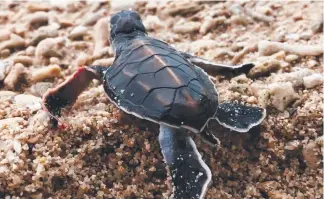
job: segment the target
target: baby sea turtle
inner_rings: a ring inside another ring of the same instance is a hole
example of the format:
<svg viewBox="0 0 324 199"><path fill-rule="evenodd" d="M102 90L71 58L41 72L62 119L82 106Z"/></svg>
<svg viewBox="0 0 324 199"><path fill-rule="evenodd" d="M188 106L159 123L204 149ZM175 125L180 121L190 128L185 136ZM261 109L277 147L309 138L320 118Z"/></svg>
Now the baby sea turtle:
<svg viewBox="0 0 324 199"><path fill-rule="evenodd" d="M139 14L133 11L122 11L113 15L111 19L111 34L110 38L115 54L115 61L110 67L94 66L79 68L72 76L55 88L49 90L43 97L44 108L53 115L59 115L62 107L73 104L79 95L88 85L92 79L102 80L104 88L110 101L125 112L150 121L160 124L159 141L165 161L172 175L173 189L173 196L177 199L199 199L204 197L208 185L211 181L211 172L199 153L194 142L187 132L188 130L195 133L199 133L211 143L217 143L217 138L203 130L210 119L215 119L222 125L237 132L246 132L254 126L259 125L265 116L265 110L257 107L253 107L229 102L219 104L217 90L207 74L203 69L209 71L241 73L247 72L255 65L251 64L245 64L237 66L230 66L213 63L203 59L177 50L166 43L148 36Z"/></svg>

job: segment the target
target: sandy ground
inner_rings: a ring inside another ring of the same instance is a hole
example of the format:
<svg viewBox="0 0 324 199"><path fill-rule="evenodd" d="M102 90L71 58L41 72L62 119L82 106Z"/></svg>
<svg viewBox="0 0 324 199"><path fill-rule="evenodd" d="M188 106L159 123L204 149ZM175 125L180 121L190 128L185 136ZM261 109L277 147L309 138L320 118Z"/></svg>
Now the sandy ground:
<svg viewBox="0 0 324 199"><path fill-rule="evenodd" d="M61 118L67 125L67 129L54 129L49 122L49 117L41 108L41 98L45 91L61 82L80 67L94 63L108 65L112 63L114 55L109 43L108 21L111 14L121 7L114 3L99 3L75 2L66 4L30 3L0 3L0 9L0 198L165 198L171 194L170 180L157 142L158 126L123 113L106 99L102 86L95 80L81 96L73 107L64 111ZM323 85L323 3L319 1L281 2L242 2L201 2L137 3L134 7L141 15L149 35L168 42L180 50L190 52L216 62L231 64L253 62L257 65L249 74L233 78L211 74L220 94L220 101L235 100L267 108L267 116L260 128L246 134L234 133L212 124L208 127L223 142L219 148L213 148L202 141L198 135L192 135L203 158L212 171L212 182L205 198L323 198L323 172L322 168L323 136Z"/></svg>

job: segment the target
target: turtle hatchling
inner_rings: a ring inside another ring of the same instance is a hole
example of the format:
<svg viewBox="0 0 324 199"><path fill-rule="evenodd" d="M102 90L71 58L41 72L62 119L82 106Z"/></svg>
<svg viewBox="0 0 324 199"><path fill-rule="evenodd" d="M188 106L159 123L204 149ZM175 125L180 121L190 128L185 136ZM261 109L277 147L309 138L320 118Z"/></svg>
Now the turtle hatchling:
<svg viewBox="0 0 324 199"><path fill-rule="evenodd" d="M234 66L214 63L179 50L160 40L148 36L139 14L134 11L121 11L112 16L110 22L110 39L116 58L110 67L98 66L89 66L80 68L68 79L56 87L47 91L43 98L44 109L50 113L54 119L60 115L60 110L63 106L72 105L93 79L101 80L105 91L110 101L123 111L136 117L154 122L160 125L160 130L158 138L163 156L171 174L173 187L173 197L177 199L199 199L204 197L212 178L211 171L202 158L188 132L198 133L210 143L217 144L217 138L206 131L205 127L209 121L215 119L221 125L238 132L246 132L253 127L259 125L266 115L265 109L244 105L237 103L227 102L219 104L218 99L218 93L213 83L206 72L228 73L239 74L248 72L254 65L250 63Z"/></svg>

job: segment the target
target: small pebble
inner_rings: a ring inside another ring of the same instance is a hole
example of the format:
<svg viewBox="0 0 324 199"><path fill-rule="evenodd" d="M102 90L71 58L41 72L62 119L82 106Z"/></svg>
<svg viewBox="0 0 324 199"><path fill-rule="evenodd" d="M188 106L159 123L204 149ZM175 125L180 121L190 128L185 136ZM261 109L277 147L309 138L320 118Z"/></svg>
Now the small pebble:
<svg viewBox="0 0 324 199"><path fill-rule="evenodd" d="M206 18L201 25L199 32L204 35L208 32L213 28L218 25L221 25L225 23L226 19L226 17L225 16L221 16L216 18L208 17Z"/></svg>
<svg viewBox="0 0 324 199"><path fill-rule="evenodd" d="M302 152L304 160L305 160L307 166L313 169L315 169L319 167L320 165L321 158L319 146L315 141L311 141L304 147Z"/></svg>
<svg viewBox="0 0 324 199"><path fill-rule="evenodd" d="M11 117L13 118L8 118L0 120L0 129L6 127L16 128L19 127L19 123L21 123L25 120L21 117Z"/></svg>
<svg viewBox="0 0 324 199"><path fill-rule="evenodd" d="M22 94L21 94L14 97L14 102L19 105L29 108L31 111L35 111L41 109L42 107L42 103L41 105L42 99L39 97L37 97L32 95Z"/></svg>
<svg viewBox="0 0 324 199"><path fill-rule="evenodd" d="M27 6L28 11L31 12L35 12L42 11L46 12L50 10L51 8L48 4L34 3L29 3Z"/></svg>
<svg viewBox="0 0 324 199"><path fill-rule="evenodd" d="M291 54L289 56L288 54L285 58L286 61L290 63L291 63L295 61L299 58L297 55Z"/></svg>
<svg viewBox="0 0 324 199"><path fill-rule="evenodd" d="M257 102L257 100L255 96L251 96L247 98L247 103L252 104L256 104Z"/></svg>
<svg viewBox="0 0 324 199"><path fill-rule="evenodd" d="M74 28L70 33L69 37L72 41L73 40L80 38L84 36L88 33L88 28L84 26L78 26Z"/></svg>
<svg viewBox="0 0 324 199"><path fill-rule="evenodd" d="M10 39L6 41L1 42L0 45L0 50L2 51L4 49L11 49L21 47L25 47L25 40L21 37L15 34L11 34L10 37Z"/></svg>
<svg viewBox="0 0 324 199"><path fill-rule="evenodd" d="M292 83L288 82L284 82L282 83L275 83L268 85L269 90L270 92L270 96L272 104L274 107L281 111L284 111L288 105L292 103L294 101L299 98L298 94L295 91L293 87Z"/></svg>
<svg viewBox="0 0 324 199"><path fill-rule="evenodd" d="M90 26L95 24L99 19L107 15L107 11L103 9L96 12L97 13L92 13L88 14L88 15L83 21L82 25L86 26Z"/></svg>
<svg viewBox="0 0 324 199"><path fill-rule="evenodd" d="M177 33L189 33L198 32L200 28L201 24L200 22L188 22L181 24L177 24L173 27L173 31Z"/></svg>
<svg viewBox="0 0 324 199"><path fill-rule="evenodd" d="M144 27L149 31L156 30L157 30L164 27L165 25L159 18L158 16L148 15L150 16L147 16L143 22Z"/></svg>
<svg viewBox="0 0 324 199"><path fill-rule="evenodd" d="M43 80L49 78L55 77L59 77L61 74L61 68L57 65L51 65L46 67L45 67L34 70L31 75L31 81L35 83Z"/></svg>
<svg viewBox="0 0 324 199"><path fill-rule="evenodd" d="M307 61L307 66L310 68L315 66L318 65L318 62L314 60L311 60Z"/></svg>
<svg viewBox="0 0 324 199"><path fill-rule="evenodd" d="M32 85L30 89L31 94L36 95L34 96L42 97L47 90L52 87L53 87L53 83L49 82L39 82L37 83Z"/></svg>
<svg viewBox="0 0 324 199"><path fill-rule="evenodd" d="M104 59L100 59L96 60L91 64L94 65L109 66L111 66L114 61L115 58L106 58Z"/></svg>
<svg viewBox="0 0 324 199"><path fill-rule="evenodd" d="M65 42L65 39L60 37L56 38L48 38L41 41L37 46L35 51L35 55L37 59L38 63L39 62L45 57L45 58L54 57L61 57L62 55L61 51L64 46Z"/></svg>
<svg viewBox="0 0 324 199"><path fill-rule="evenodd" d="M10 38L10 34L12 33L8 30L4 29L0 31L0 42L3 41L11 39Z"/></svg>
<svg viewBox="0 0 324 199"><path fill-rule="evenodd" d="M16 95L16 93L15 92L2 90L1 92L0 90L0 99L9 99Z"/></svg>
<svg viewBox="0 0 324 199"><path fill-rule="evenodd" d="M109 29L109 19L105 17L105 18L100 19L96 24L94 28L94 32L93 37L95 43L94 46L93 56L99 56L100 53L103 48L107 47L110 43L109 34L110 36Z"/></svg>
<svg viewBox="0 0 324 199"><path fill-rule="evenodd" d="M87 65L85 64L89 61L87 60L90 60L90 56L87 54L82 52L82 53L79 54L76 60L76 61L77 66L82 66Z"/></svg>
<svg viewBox="0 0 324 199"><path fill-rule="evenodd" d="M54 65L55 64L59 65L60 63L60 59L56 57L52 57L49 59L50 63L50 64Z"/></svg>
<svg viewBox="0 0 324 199"><path fill-rule="evenodd" d="M314 74L309 76L303 77L303 83L306 89L307 88L312 88L318 86L316 85L321 85L323 82L323 75L318 73L316 74Z"/></svg>
<svg viewBox="0 0 324 199"><path fill-rule="evenodd" d="M244 26L249 24L251 21L252 20L249 20L246 16L242 15L233 15L230 19L231 22L238 25L244 25Z"/></svg>
<svg viewBox="0 0 324 199"><path fill-rule="evenodd" d="M9 64L8 62L0 61L0 81L4 80L6 76L7 72L7 67L8 69Z"/></svg>
<svg viewBox="0 0 324 199"><path fill-rule="evenodd" d="M35 34L33 34L33 37L30 42L29 45L33 46L37 46L38 43L47 38L54 38L58 36L58 30L60 27L57 23L53 23L53 24L48 26L44 26L40 28L39 28Z"/></svg>
<svg viewBox="0 0 324 199"><path fill-rule="evenodd" d="M12 90L17 90L20 85L20 84L24 82L24 81L21 80L26 80L26 70L23 64L19 63L18 63L14 65L7 76L4 80L4 83L6 87Z"/></svg>
<svg viewBox="0 0 324 199"><path fill-rule="evenodd" d="M307 40L308 40L312 37L313 33L310 31L305 31L307 32L302 32L300 35L300 39Z"/></svg>
<svg viewBox="0 0 324 199"><path fill-rule="evenodd" d="M37 49L33 46L28 46L30 47L27 47L26 51L26 55L31 56L33 56L35 53L35 49Z"/></svg>
<svg viewBox="0 0 324 199"><path fill-rule="evenodd" d="M34 27L39 27L39 26L48 24L49 16L50 15L46 12L40 11L38 12L36 12L30 15L28 15L27 20L28 21L27 24L29 28Z"/></svg>
<svg viewBox="0 0 324 199"><path fill-rule="evenodd" d="M14 58L13 61L15 63L20 63L24 65L25 66L29 66L33 64L33 59L31 57L27 56L18 56Z"/></svg>
<svg viewBox="0 0 324 199"><path fill-rule="evenodd" d="M10 56L10 50L8 49L3 49L2 51L1 49L0 55L2 58L6 58Z"/></svg>

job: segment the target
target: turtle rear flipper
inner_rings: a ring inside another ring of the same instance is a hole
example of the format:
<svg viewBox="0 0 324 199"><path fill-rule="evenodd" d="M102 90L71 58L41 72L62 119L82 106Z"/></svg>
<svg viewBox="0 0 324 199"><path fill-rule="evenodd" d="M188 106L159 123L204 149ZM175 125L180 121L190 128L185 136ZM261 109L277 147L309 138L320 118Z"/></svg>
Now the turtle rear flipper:
<svg viewBox="0 0 324 199"><path fill-rule="evenodd" d="M243 73L246 74L255 66L253 63L249 63L238 65L230 65L214 63L202 58L189 54L190 53L181 52L182 55L186 58L192 63L200 67L207 72L212 73L230 72L231 73L234 75L238 75Z"/></svg>
<svg viewBox="0 0 324 199"><path fill-rule="evenodd" d="M174 198L179 199L199 199L203 198L207 190L207 188L211 180L211 172L209 168L206 164L202 159L198 151L194 142L188 134L182 129L177 129L161 125L160 128L159 140L162 151L165 161L169 168L171 174L173 186L173 194Z"/></svg>
<svg viewBox="0 0 324 199"><path fill-rule="evenodd" d="M266 115L266 110L261 108L257 107L248 106L236 103L235 103L226 102L219 105L218 108L216 116L216 120L222 125L232 130L239 132L247 132L253 127L258 125L262 122Z"/></svg>
<svg viewBox="0 0 324 199"><path fill-rule="evenodd" d="M87 88L93 78L99 79L100 75L93 69L89 67L84 68L79 68L75 73L62 83L56 87L49 90L44 94L43 99L43 105L44 109L50 113L54 118L57 114L59 117L61 108L68 105L72 105L76 100L81 93Z"/></svg>

